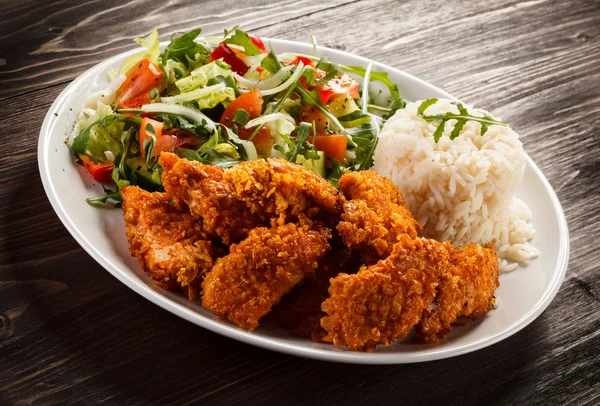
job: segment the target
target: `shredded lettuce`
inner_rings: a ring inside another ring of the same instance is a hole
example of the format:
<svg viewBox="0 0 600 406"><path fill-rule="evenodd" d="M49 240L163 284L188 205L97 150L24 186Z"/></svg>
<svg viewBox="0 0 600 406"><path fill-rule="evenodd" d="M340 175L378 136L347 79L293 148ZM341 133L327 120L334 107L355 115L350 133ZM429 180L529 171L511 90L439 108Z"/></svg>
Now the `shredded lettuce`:
<svg viewBox="0 0 600 406"><path fill-rule="evenodd" d="M136 38L135 42L148 49L136 54L127 59L123 64L118 74L125 74L134 66L139 62L145 59L149 59L152 63L157 64L159 60L160 51L159 46L159 37L158 32L155 28L146 38Z"/></svg>
<svg viewBox="0 0 600 406"><path fill-rule="evenodd" d="M111 107L98 101L96 109L84 109L80 114L78 118L77 125L82 130L74 140L73 147L78 153L87 155L99 161L107 161L107 156L106 152L110 152L115 157L122 153L122 148L121 137L124 131L125 123L121 121L106 120L114 114Z"/></svg>

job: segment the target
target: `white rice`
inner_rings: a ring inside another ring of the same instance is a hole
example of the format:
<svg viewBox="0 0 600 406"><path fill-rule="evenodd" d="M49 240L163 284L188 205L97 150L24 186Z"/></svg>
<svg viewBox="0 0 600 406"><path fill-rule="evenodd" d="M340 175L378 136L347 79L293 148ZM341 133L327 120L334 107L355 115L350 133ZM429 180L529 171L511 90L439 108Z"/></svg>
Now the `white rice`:
<svg viewBox="0 0 600 406"><path fill-rule="evenodd" d="M457 138L450 140L449 136L454 126L454 120L447 122L444 133L437 144L432 137L437 125L428 123L416 114L421 101L409 104L388 120L382 130L374 157L374 170L392 180L402 192L408 207L424 228L422 235L442 241L449 240L456 245L493 243L500 260L500 270L509 271L518 268L518 262L537 256L539 252L529 243L536 231L530 221L531 212L525 203L513 196L523 177L525 166L525 154L517 133L506 126L491 125L487 132L481 137L481 124L468 120ZM449 111L458 113L458 109L450 100L440 99L424 113L428 115L442 114ZM482 111L464 105L472 115L481 115Z"/></svg>

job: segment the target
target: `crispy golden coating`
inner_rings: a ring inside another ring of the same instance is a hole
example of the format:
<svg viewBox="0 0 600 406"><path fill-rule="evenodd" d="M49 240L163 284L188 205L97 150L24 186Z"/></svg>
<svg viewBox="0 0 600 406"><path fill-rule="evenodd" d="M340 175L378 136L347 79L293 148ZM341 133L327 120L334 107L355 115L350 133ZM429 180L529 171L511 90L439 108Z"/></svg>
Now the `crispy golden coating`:
<svg viewBox="0 0 600 406"><path fill-rule="evenodd" d="M195 300L198 294L201 278L213 265L213 251L211 245L195 219L189 214L170 204L166 195L158 192L150 193L136 186L125 186L121 190L127 238L130 244L130 251L132 255L137 257L141 266L158 286L170 289L181 289L186 292L190 300Z"/></svg>
<svg viewBox="0 0 600 406"><path fill-rule="evenodd" d="M264 221L271 221L271 225L279 225L294 221L300 216L315 220L332 228L338 220L343 208L344 198L332 185L312 171L299 165L280 159L270 159L266 160L247 161L226 170L223 178L237 197L244 201L249 209Z"/></svg>
<svg viewBox="0 0 600 406"><path fill-rule="evenodd" d="M280 301L283 295L287 293L307 275L313 276L317 263L329 249L328 239L332 236L326 229L316 231L290 223L268 229L263 227L253 229L245 240L238 244L231 245L230 254L219 259L202 284L203 296L202 305L220 317L225 318L244 328L251 330L258 326L259 319L270 311L272 307Z"/></svg>
<svg viewBox="0 0 600 406"><path fill-rule="evenodd" d="M424 312L421 322L417 328L417 337L429 343L437 342L449 332L453 323L461 316L468 317L472 319L487 312L493 307L495 291L499 285L499 272L497 256L491 244L484 246L476 244L472 244L456 248L448 272L442 276L436 297L430 308Z"/></svg>
<svg viewBox="0 0 600 406"><path fill-rule="evenodd" d="M265 224L257 216L252 214L246 207L245 203L236 198L223 181L224 170L218 167L206 165L199 162L178 158L175 154L162 152L158 162L163 167L162 180L165 190L178 207L188 207L193 216L201 220L202 228L210 238L220 238L226 246L233 242L238 242L245 238L251 229Z"/></svg>
<svg viewBox="0 0 600 406"><path fill-rule="evenodd" d="M351 253L347 248L337 249L333 248L319 263L315 278L306 278L287 295L282 300L272 311L278 324L288 329L291 334L301 337L309 338L316 342L322 342L327 333L320 325L320 320L325 314L321 308L322 303L329 295L328 291L330 284L330 279L335 277L342 272L353 273L357 270L356 262L351 260Z"/></svg>
<svg viewBox="0 0 600 406"><path fill-rule="evenodd" d="M400 234L407 234L414 239L422 228L406 207L402 196L397 187L389 180L372 171L361 171L359 172L348 172L339 179L339 186L348 200L344 205L342 220L336 228L349 248L363 251L363 262L368 265L373 264L379 260L388 257Z"/></svg>
<svg viewBox="0 0 600 406"><path fill-rule="evenodd" d="M330 297L323 303L322 308L327 315L321 319L321 325L328 333L324 340L332 342L337 346L347 346L354 350L371 351L379 344L389 345L393 340L405 337L414 325L418 324L422 313L434 300L440 275L447 268L452 248L450 244L424 239L413 239L406 234L401 234L389 257L369 267L364 267L355 275L341 274L331 280Z"/></svg>

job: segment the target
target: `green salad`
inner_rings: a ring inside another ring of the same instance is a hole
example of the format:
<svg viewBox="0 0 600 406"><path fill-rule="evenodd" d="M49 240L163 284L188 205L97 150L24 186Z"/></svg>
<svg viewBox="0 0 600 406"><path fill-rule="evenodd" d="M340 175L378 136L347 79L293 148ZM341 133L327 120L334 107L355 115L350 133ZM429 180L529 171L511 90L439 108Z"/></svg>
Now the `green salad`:
<svg viewBox="0 0 600 406"><path fill-rule="evenodd" d="M134 40L146 49L128 58L118 72L114 72L109 88L92 98L92 105L80 113L70 145L77 162L85 166L93 178L104 185L104 195L87 199L90 204L121 204L120 188L131 183L150 191L162 190L160 167L157 163L159 154L164 151L209 165L229 167L243 161L270 157L284 159L307 167L334 184L345 171L370 169L380 127L395 111L405 106L397 87L384 72L373 71L370 66L347 66L336 63L326 56L316 57L316 44L311 55L276 53L271 44L266 45L258 36L250 35L237 28L225 31L223 37L209 37L199 40L200 29L173 36L168 46L161 53L156 29L146 38ZM380 82L384 91L370 92L370 82Z"/></svg>

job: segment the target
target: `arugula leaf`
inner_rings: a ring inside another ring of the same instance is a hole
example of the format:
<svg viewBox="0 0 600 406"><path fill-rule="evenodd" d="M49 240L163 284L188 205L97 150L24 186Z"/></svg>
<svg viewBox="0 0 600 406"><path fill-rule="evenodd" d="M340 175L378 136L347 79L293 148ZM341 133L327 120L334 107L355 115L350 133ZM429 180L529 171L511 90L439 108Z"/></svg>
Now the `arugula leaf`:
<svg viewBox="0 0 600 406"><path fill-rule="evenodd" d="M496 120L487 113L482 113L484 116L475 116L469 113L462 103L458 102L454 102L460 113L445 112L447 113L430 116L424 114L426 109L437 102L438 98L431 98L423 101L417 109L417 114L422 118L429 123L435 123L437 127L433 134L434 141L437 143L441 138L444 132L446 123L450 120L456 120L454 128L449 137L452 140L459 136L462 129L467 121L474 121L481 124L481 137L486 133L490 125L496 125L507 126L508 123Z"/></svg>
<svg viewBox="0 0 600 406"><path fill-rule="evenodd" d="M244 54L251 56L261 54L262 52L252 41L248 35L243 31L239 29L235 29L235 33L231 36L226 38L223 42L227 44L233 44L241 46L244 48ZM230 31L226 31L226 36L232 32Z"/></svg>
<svg viewBox="0 0 600 406"><path fill-rule="evenodd" d="M178 37L174 37L179 33L174 33L169 44L159 58L164 66L169 59L177 61L186 66L186 68L190 69L206 61L208 56L210 53L204 46L194 41L196 40L201 31L200 27L181 35Z"/></svg>
<svg viewBox="0 0 600 406"><path fill-rule="evenodd" d="M261 62L261 66L273 74L277 73L281 69L282 65L277 56L271 44L269 44L270 50L269 54L264 58L263 58Z"/></svg>
<svg viewBox="0 0 600 406"><path fill-rule="evenodd" d="M153 150L157 141L155 133L154 128L149 122L145 128L146 134L151 137L149 141L148 138L144 138L142 147L144 151L145 155L145 162L148 167L150 161L152 157Z"/></svg>
<svg viewBox="0 0 600 406"><path fill-rule="evenodd" d="M238 109L234 114L234 116L232 120L232 123L236 124L241 127L245 126L248 122L250 116L248 112L242 109Z"/></svg>
<svg viewBox="0 0 600 406"><path fill-rule="evenodd" d="M389 77L387 72L371 71L370 76L371 80L379 81L385 84L388 88L393 99L396 99L400 97L400 94L397 86ZM342 69L348 72L354 73L364 77L367 71L367 69L360 66L351 66L339 65Z"/></svg>
<svg viewBox="0 0 600 406"><path fill-rule="evenodd" d="M334 124L337 130L342 134L346 134L346 131L342 125L336 117L331 114L325 105L322 103L316 90L309 91L302 86L296 84L295 89L302 97L305 104L309 104L313 105ZM350 137L348 142L352 143L352 139Z"/></svg>

